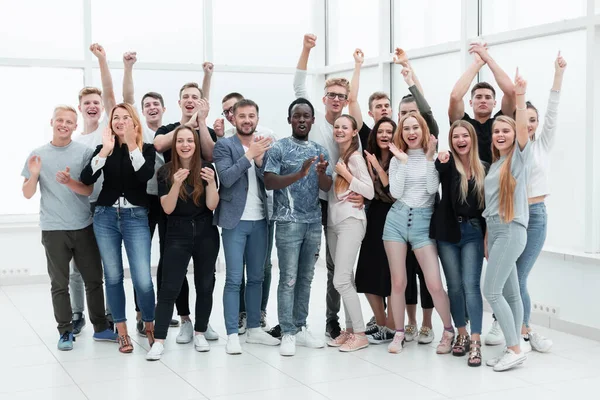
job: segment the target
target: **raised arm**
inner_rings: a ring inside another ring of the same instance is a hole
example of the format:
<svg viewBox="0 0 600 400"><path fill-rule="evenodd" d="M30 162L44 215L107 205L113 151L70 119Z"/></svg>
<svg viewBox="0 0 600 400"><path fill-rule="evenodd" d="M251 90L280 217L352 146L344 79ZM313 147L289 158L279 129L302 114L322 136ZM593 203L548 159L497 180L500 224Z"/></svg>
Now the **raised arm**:
<svg viewBox="0 0 600 400"><path fill-rule="evenodd" d="M504 115L511 116L515 110L516 99L515 98L515 86L510 78L489 54L487 49L484 45L478 44L472 44L469 51L472 53L477 53L480 57L488 66L492 72L497 83L503 93L501 109Z"/></svg>
<svg viewBox="0 0 600 400"><path fill-rule="evenodd" d="M107 60L106 53L103 47L96 43L90 46L90 51L97 57L101 74L102 90L103 95L102 96L105 109L108 115L116 104L113 84Z"/></svg>
<svg viewBox="0 0 600 400"><path fill-rule="evenodd" d="M28 159L22 173L25 179L23 184L22 189L23 194L26 199L30 199L36 193L40 172L41 172L42 162L40 157L36 155L32 154Z"/></svg>
<svg viewBox="0 0 600 400"><path fill-rule="evenodd" d="M434 117L430 106L416 84L414 77L414 71L408 67L404 67L402 71L403 76L405 81L409 87L409 90L413 96L417 105L419 111L425 120L429 129L430 133L437 138L439 134L439 128L437 123Z"/></svg>
<svg viewBox="0 0 600 400"><path fill-rule="evenodd" d="M529 141L529 137L527 125L527 110L525 97L527 85L527 83L519 74L517 69L515 80L515 89L517 102L516 115L515 122L516 120L516 139L518 142L520 148L522 151Z"/></svg>
<svg viewBox="0 0 600 400"><path fill-rule="evenodd" d="M354 70L350 86L349 99L348 97L349 105L349 114L354 117L357 123L359 130L363 127L363 120L361 111L358 99L359 83L360 79L360 73L361 67L364 61L364 54L361 49L356 49L353 55L355 63Z"/></svg>
<svg viewBox="0 0 600 400"><path fill-rule="evenodd" d="M405 51L397 47L395 50L395 54L393 60L395 64L401 65L405 68L407 68L413 72L414 85L416 85L420 92L425 93L413 69L411 64Z"/></svg>
<svg viewBox="0 0 600 400"><path fill-rule="evenodd" d="M435 166L434 158L435 152L437 148L437 140L434 136L430 136L428 147L426 154L426 189L428 194L434 194L438 192L439 186L439 176Z"/></svg>
<svg viewBox="0 0 600 400"><path fill-rule="evenodd" d="M544 120L544 122L541 134L538 139L548 152L553 145L555 137L557 121L558 108L560 96L560 91L562 87L563 77L567 64L559 52L556 60L555 61L555 71L553 83L549 98Z"/></svg>
<svg viewBox="0 0 600 400"><path fill-rule="evenodd" d="M126 52L123 56L124 71L123 80L123 102L129 104L134 105L135 101L134 95L133 72L133 66L137 60L137 52Z"/></svg>
<svg viewBox="0 0 600 400"><path fill-rule="evenodd" d="M448 112L450 123L463 118L464 114L464 103L463 99L476 75L485 63L476 52L474 55L475 58L473 62L467 69L459 79L452 90L450 97L450 102Z"/></svg>
<svg viewBox="0 0 600 400"><path fill-rule="evenodd" d="M212 75L214 70L214 66L213 63L209 62L205 62L204 61L203 66L204 75L202 83L202 91L205 99L208 101L210 97L210 92Z"/></svg>
<svg viewBox="0 0 600 400"><path fill-rule="evenodd" d="M303 41L303 48L299 59L297 65L297 69L294 76L294 89L295 97L298 98L302 97L304 98L308 98L308 93L306 87L306 73L308 61L310 54L311 49L316 46L316 41L317 37L312 34L305 34Z"/></svg>
<svg viewBox="0 0 600 400"><path fill-rule="evenodd" d="M202 156L205 161L212 162L213 160L213 153L215 142L213 141L207 126L206 122L209 112L209 103L207 99L200 99L200 106L198 110L197 117L197 125L200 133L199 137L202 151Z"/></svg>

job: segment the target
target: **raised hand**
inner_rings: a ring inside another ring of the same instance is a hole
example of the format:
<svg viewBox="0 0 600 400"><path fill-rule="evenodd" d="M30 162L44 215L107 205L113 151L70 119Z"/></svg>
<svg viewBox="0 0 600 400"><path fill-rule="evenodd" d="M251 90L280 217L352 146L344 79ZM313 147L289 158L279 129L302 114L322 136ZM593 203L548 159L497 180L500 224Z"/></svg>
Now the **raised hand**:
<svg viewBox="0 0 600 400"><path fill-rule="evenodd" d="M198 111L196 111L191 117L189 121L186 124L186 126L192 129L196 129L199 127L198 122Z"/></svg>
<svg viewBox="0 0 600 400"><path fill-rule="evenodd" d="M405 66L409 65L408 64L408 57L405 51L400 48L396 48L394 54L393 61L395 64L399 64Z"/></svg>
<svg viewBox="0 0 600 400"><path fill-rule="evenodd" d="M300 171L299 171L301 176L304 177L306 177L310 172L310 170L312 166L317 159L317 157L315 156L304 161Z"/></svg>
<svg viewBox="0 0 600 400"><path fill-rule="evenodd" d="M264 154L270 147L272 143L272 139L269 137L261 138L263 137L258 137L251 143L248 151L253 159L256 158L261 158Z"/></svg>
<svg viewBox="0 0 600 400"><path fill-rule="evenodd" d="M436 136L430 134L430 136L426 153L426 158L431 161L433 160L433 157L436 151L438 140L434 137Z"/></svg>
<svg viewBox="0 0 600 400"><path fill-rule="evenodd" d="M320 154L318 164L317 162L316 168L316 172L321 175L326 173L327 168L329 164L328 161L326 161L323 154Z"/></svg>
<svg viewBox="0 0 600 400"><path fill-rule="evenodd" d="M202 179L206 181L209 185L215 183L215 177L214 170L211 168L207 167L203 167L200 172L200 175Z"/></svg>
<svg viewBox="0 0 600 400"><path fill-rule="evenodd" d="M306 49L311 49L315 47L317 38L316 35L312 34L305 34L304 36L303 43L303 47Z"/></svg>
<svg viewBox="0 0 600 400"><path fill-rule="evenodd" d="M402 164L406 164L408 160L408 155L403 151L397 147L392 143L389 144L389 149L392 153Z"/></svg>
<svg viewBox="0 0 600 400"><path fill-rule="evenodd" d="M56 181L60 183L65 185L69 183L71 180L70 171L70 167L67 166L64 171L58 171L56 175Z"/></svg>
<svg viewBox="0 0 600 400"><path fill-rule="evenodd" d="M358 49L358 48L354 51L353 55L355 63L355 64L359 64L362 65L364 61L364 54L361 49Z"/></svg>
<svg viewBox="0 0 600 400"><path fill-rule="evenodd" d="M409 87L415 85L413 74L412 70L409 67L405 66L404 66L401 72L405 81Z"/></svg>
<svg viewBox="0 0 600 400"><path fill-rule="evenodd" d="M561 55L560 50L555 61L555 72L558 73L563 73L567 66L567 62L565 60Z"/></svg>
<svg viewBox="0 0 600 400"><path fill-rule="evenodd" d="M471 43L469 49L469 53L477 56L481 59L483 63L487 63L488 62L490 58L487 47L486 43Z"/></svg>
<svg viewBox="0 0 600 400"><path fill-rule="evenodd" d="M180 186L187 178L188 177L190 172L189 169L180 168L173 176L173 184L176 185Z"/></svg>
<svg viewBox="0 0 600 400"><path fill-rule="evenodd" d="M519 73L518 66L517 68L515 78L515 91L516 95L524 95L526 92L527 87L527 83Z"/></svg>
<svg viewBox="0 0 600 400"><path fill-rule="evenodd" d="M378 171L382 170L382 168L376 156L370 153L366 150L364 150L365 156L368 162L371 166L373 168Z"/></svg>
<svg viewBox="0 0 600 400"><path fill-rule="evenodd" d="M28 159L28 163L27 164L30 175L35 176L39 176L41 171L42 164L40 156L34 155Z"/></svg>
<svg viewBox="0 0 600 400"><path fill-rule="evenodd" d="M135 52L125 52L123 56L123 62L125 67L133 67L137 60L137 53Z"/></svg>
<svg viewBox="0 0 600 400"><path fill-rule="evenodd" d="M201 122L204 122L208 116L210 110L210 106L208 101L207 100L203 98L199 100L199 108L196 114L198 126Z"/></svg>
<svg viewBox="0 0 600 400"><path fill-rule="evenodd" d="M208 75L212 75L214 71L214 64L210 62L204 62L202 65L204 73L204 74Z"/></svg>
<svg viewBox="0 0 600 400"><path fill-rule="evenodd" d="M115 137L112 132L111 128L107 126L104 130L102 136L102 146L103 146L99 154L101 157L105 158L111 153L114 148L115 142Z"/></svg>
<svg viewBox="0 0 600 400"><path fill-rule="evenodd" d="M106 53L103 47L97 43L95 43L90 46L90 51L100 60L106 60Z"/></svg>
<svg viewBox="0 0 600 400"><path fill-rule="evenodd" d="M216 119L213 125L213 128L215 132L218 137L223 137L224 135L224 120L223 118L220 118Z"/></svg>
<svg viewBox="0 0 600 400"><path fill-rule="evenodd" d="M442 151L438 153L438 155L437 159L442 163L446 163L449 161L450 157L450 153L447 151Z"/></svg>
<svg viewBox="0 0 600 400"><path fill-rule="evenodd" d="M124 142L132 147L137 147L136 138L137 140L137 133L132 121L128 119L124 135Z"/></svg>

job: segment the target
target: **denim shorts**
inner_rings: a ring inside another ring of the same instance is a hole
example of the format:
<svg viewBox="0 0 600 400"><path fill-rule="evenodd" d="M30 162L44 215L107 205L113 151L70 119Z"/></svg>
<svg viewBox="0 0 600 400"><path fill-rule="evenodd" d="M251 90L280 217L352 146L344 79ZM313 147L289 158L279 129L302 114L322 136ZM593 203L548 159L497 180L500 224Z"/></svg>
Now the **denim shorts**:
<svg viewBox="0 0 600 400"><path fill-rule="evenodd" d="M412 208L397 200L388 213L384 227L383 240L410 244L414 250L430 245L435 245L436 241L429 237L430 223L433 211L433 207L419 208Z"/></svg>

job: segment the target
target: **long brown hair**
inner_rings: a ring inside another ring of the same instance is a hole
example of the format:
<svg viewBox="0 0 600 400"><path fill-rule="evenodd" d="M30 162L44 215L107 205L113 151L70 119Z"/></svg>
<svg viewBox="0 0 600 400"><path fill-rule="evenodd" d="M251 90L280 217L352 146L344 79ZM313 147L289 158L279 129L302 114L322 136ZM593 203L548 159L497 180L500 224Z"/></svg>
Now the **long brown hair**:
<svg viewBox="0 0 600 400"><path fill-rule="evenodd" d="M193 187L192 196L192 200L196 206L200 206L200 199L204 191L204 185L200 174L203 163L203 159L201 157L201 147L198 135L190 128L184 125L180 125L174 130L172 144L172 150L173 154L172 158L170 174L171 184L175 183L173 175L181 168L183 168L182 164L176 149L177 140L180 132L185 131L190 131L194 139L195 149L190 162L189 170L190 172L185 182L187 184ZM181 185L178 197L186 202L188 195L186 185Z"/></svg>
<svg viewBox="0 0 600 400"><path fill-rule="evenodd" d="M133 121L134 127L136 134L136 144L141 152L143 149L143 129L141 121L134 107L129 104L125 103L119 103L111 110L109 122L111 130L114 135L118 137L112 128L112 122L116 109L121 108L126 110L131 117Z"/></svg>
<svg viewBox="0 0 600 400"><path fill-rule="evenodd" d="M421 146L426 153L428 148L430 132L426 122L422 116L418 113L414 112L410 112L401 118L398 124L396 133L393 138L394 145L403 151L406 152L408 148L407 144L404 140L402 134L403 129L405 121L409 118L415 118L417 121L422 131Z"/></svg>
<svg viewBox="0 0 600 400"><path fill-rule="evenodd" d="M506 116L498 116L495 120L492 126L492 134L497 123L505 123L509 125L515 134L513 143L508 151L506 159L500 170L500 179L499 186L500 190L499 209L499 214L503 222L506 223L512 222L514 218L514 193L516 186L516 180L511 171L512 158L514 153L514 146L516 146L517 139L516 134L516 123L514 119ZM501 157L499 151L494 145L492 140L492 153L493 157L492 161L495 162Z"/></svg>
<svg viewBox="0 0 600 400"><path fill-rule="evenodd" d="M340 156L345 164L348 165L349 160L353 153L359 150L359 143L358 132L353 137L349 148L342 154ZM339 175L336 177L334 189L337 194L345 192L349 187L350 183L345 179ZM356 119L351 116L347 114L343 114L335 120L337 121L342 118L347 118L351 122L353 130L356 132L358 130L357 123Z"/></svg>
<svg viewBox="0 0 600 400"><path fill-rule="evenodd" d="M479 157L478 144L478 139L474 127L468 121L462 120L457 120L450 126L448 141L454 154L454 159L456 168L460 176L460 188L459 199L462 203L466 202L468 194L468 180L464 165L458 156L457 150L452 145L452 138L454 130L460 126L466 129L471 140L471 147L469 155L470 174L475 180L475 186L474 190L477 196L479 210L485 207L484 185L485 175L485 168Z"/></svg>

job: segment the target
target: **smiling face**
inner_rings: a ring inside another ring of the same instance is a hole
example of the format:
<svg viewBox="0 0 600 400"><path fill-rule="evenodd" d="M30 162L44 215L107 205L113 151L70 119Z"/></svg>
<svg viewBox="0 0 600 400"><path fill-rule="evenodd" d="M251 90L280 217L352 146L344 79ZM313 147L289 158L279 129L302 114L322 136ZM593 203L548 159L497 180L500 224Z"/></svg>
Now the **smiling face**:
<svg viewBox="0 0 600 400"><path fill-rule="evenodd" d="M237 108L233 117L233 123L236 128L238 134L245 136L250 136L254 134L259 119L257 109L253 106L249 105Z"/></svg>
<svg viewBox="0 0 600 400"><path fill-rule="evenodd" d="M111 125L113 131L118 137L122 139L125 137L125 133L128 132L135 131L135 127L133 119L129 112L124 108L118 107L113 110Z"/></svg>
<svg viewBox="0 0 600 400"><path fill-rule="evenodd" d="M526 112L527 114L527 122L528 134L530 138L533 138L538 127L539 123L538 114L535 110L531 108L527 108Z"/></svg>
<svg viewBox="0 0 600 400"><path fill-rule="evenodd" d="M179 102L179 104L182 111L182 116L190 118L198 110L200 102L201 97L201 93L199 89L194 87L189 87L182 90Z"/></svg>
<svg viewBox="0 0 600 400"><path fill-rule="evenodd" d="M493 127L492 138L493 145L500 153L500 155L505 155L511 148L515 142L515 132L511 125L505 122L495 122Z"/></svg>
<svg viewBox="0 0 600 400"><path fill-rule="evenodd" d="M314 118L311 108L306 104L297 104L292 108L291 113L291 117L289 118L289 122L292 127L292 136L303 140L307 138L315 119Z"/></svg>
<svg viewBox="0 0 600 400"><path fill-rule="evenodd" d="M79 106L79 110L82 114L85 123L98 122L104 110L102 99L101 95L95 94L88 94L81 97Z"/></svg>
<svg viewBox="0 0 600 400"><path fill-rule="evenodd" d="M392 139L394 131L392 124L387 122L383 122L378 128L376 134L377 146L382 149L388 149L391 142L392 144Z"/></svg>
<svg viewBox="0 0 600 400"><path fill-rule="evenodd" d="M337 144L340 145L346 144L352 142L353 137L357 135L357 130L354 128L352 120L346 117L340 117L335 121L334 126L334 139Z"/></svg>
<svg viewBox="0 0 600 400"><path fill-rule="evenodd" d="M71 136L77 126L77 114L71 111L58 109L55 113L51 121L51 125L53 129L53 138L61 141L68 140Z"/></svg>
<svg viewBox="0 0 600 400"><path fill-rule="evenodd" d="M418 149L422 147L423 132L419 123L417 119L411 116L405 119L402 128L402 137L404 141L407 145L409 149Z"/></svg>
<svg viewBox="0 0 600 400"><path fill-rule="evenodd" d="M472 139L468 131L465 127L461 126L457 126L453 130L451 138L451 145L454 153L458 155L467 155L471 151L472 145Z"/></svg>
<svg viewBox="0 0 600 400"><path fill-rule="evenodd" d="M175 146L177 154L181 160L188 160L192 158L195 152L196 147L195 140L195 134L191 130L187 129L183 129L177 132L176 146Z"/></svg>
<svg viewBox="0 0 600 400"><path fill-rule="evenodd" d="M142 108L142 113L146 119L147 123L152 124L162 124L162 119L165 109L162 105L159 99L148 96L143 101Z"/></svg>

